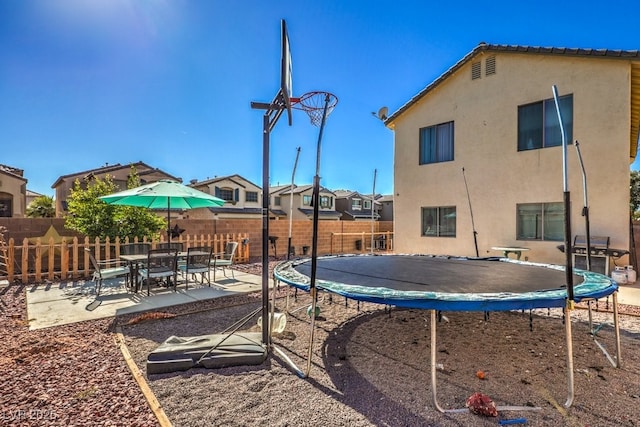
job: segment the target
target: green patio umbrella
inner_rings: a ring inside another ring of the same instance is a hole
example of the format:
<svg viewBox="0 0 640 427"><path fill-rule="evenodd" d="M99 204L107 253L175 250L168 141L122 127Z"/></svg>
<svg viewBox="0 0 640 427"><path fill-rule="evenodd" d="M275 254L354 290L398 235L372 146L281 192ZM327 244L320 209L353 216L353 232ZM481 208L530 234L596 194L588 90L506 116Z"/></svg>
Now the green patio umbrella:
<svg viewBox="0 0 640 427"><path fill-rule="evenodd" d="M141 207L159 210L167 210L167 215L168 225L167 232L169 242L171 238L170 215L170 209L190 209L210 207L218 207L223 205L226 201L175 181L167 180L159 180L159 181L147 184L131 189L100 197L99 198L108 204Z"/></svg>

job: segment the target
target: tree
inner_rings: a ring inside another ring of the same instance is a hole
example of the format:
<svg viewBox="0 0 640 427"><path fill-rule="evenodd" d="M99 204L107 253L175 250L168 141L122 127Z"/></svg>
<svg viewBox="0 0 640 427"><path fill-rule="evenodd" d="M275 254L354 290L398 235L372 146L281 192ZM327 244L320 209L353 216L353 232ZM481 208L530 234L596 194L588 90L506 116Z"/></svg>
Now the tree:
<svg viewBox="0 0 640 427"><path fill-rule="evenodd" d="M29 204L26 210L26 216L30 218L50 218L55 217L55 207L53 198L49 196L44 195L36 198Z"/></svg>
<svg viewBox="0 0 640 427"><path fill-rule="evenodd" d="M640 171L631 171L630 176L630 212L633 220L640 220Z"/></svg>
<svg viewBox="0 0 640 427"><path fill-rule="evenodd" d="M98 237L102 239L108 237L112 239L116 237L132 239L136 236L140 239L144 237L156 237L160 231L166 229L166 220L158 216L146 208L126 206L109 205L98 198L113 193L119 190L109 175L102 179L94 177L89 180L85 180L84 185L77 179L68 200L68 213L64 226L93 238ZM134 167L128 179L128 188L134 188L140 185L139 179Z"/></svg>

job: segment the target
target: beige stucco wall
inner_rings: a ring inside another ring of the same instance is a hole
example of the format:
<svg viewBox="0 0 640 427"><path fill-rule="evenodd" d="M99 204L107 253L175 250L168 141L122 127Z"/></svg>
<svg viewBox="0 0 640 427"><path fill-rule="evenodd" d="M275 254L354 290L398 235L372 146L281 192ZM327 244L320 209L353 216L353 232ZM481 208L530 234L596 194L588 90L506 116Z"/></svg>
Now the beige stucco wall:
<svg viewBox="0 0 640 427"><path fill-rule="evenodd" d="M26 208L26 180L15 177L8 174L0 173L0 197L4 199L12 199L12 217L20 218L25 216Z"/></svg>
<svg viewBox="0 0 640 427"><path fill-rule="evenodd" d="M591 225L591 235L611 236L611 247L629 249L629 183L630 67L627 61L518 54L498 54L496 58L496 75L484 76L484 59L482 79L472 80L469 62L395 120L394 209L397 252L475 256L470 210L462 170L464 166L477 236L480 256L501 254L491 246L513 245L531 248L525 255L533 262L563 263L565 256L556 247L561 241L516 241L516 203L563 202L563 176L562 147L556 147L517 152L517 106L552 98L552 85L557 85L560 96L573 93L574 112L573 140L578 139L587 174ZM419 128L454 120L454 161L419 166ZM457 234L455 238L421 237L421 207L457 206ZM571 145L567 150L569 185L572 203L572 234L584 234L582 175L575 147Z"/></svg>

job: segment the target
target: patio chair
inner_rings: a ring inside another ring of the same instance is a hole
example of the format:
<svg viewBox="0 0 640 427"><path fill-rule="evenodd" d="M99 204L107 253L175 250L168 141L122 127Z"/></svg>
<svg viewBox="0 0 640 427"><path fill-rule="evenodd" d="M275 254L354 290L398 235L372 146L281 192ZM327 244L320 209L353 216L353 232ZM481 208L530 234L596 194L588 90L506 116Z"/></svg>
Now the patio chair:
<svg viewBox="0 0 640 427"><path fill-rule="evenodd" d="M224 252L216 255L213 260L214 268L214 283L215 279L216 270L219 266L223 269L223 273L227 278L226 271L226 267L229 267L233 265L234 256L238 246L238 242L227 242L225 246ZM232 273L232 278L236 279L235 278L233 269L230 269Z"/></svg>
<svg viewBox="0 0 640 427"><path fill-rule="evenodd" d="M130 243L128 244L124 244L120 246L120 254L125 256L130 255L147 255L151 247L151 243ZM128 264L131 274L130 276L129 287L137 291L138 277L137 272L140 265L144 263L138 261L128 260Z"/></svg>
<svg viewBox="0 0 640 427"><path fill-rule="evenodd" d="M187 256L185 262L178 262L178 269L185 275L186 287L188 290L189 276L191 276L195 279L196 274L201 274L201 279L200 284L204 284L205 277L210 287L210 266L212 255L212 247L193 247L187 249Z"/></svg>
<svg viewBox="0 0 640 427"><path fill-rule="evenodd" d="M174 249L178 251L178 252L182 252L184 251L182 242L160 242L156 244L156 249Z"/></svg>
<svg viewBox="0 0 640 427"><path fill-rule="evenodd" d="M151 282L157 280L165 279L167 282L167 286L173 286L174 291L176 290L177 272L177 250L173 249L153 249L148 252L146 265L139 269L139 277L147 283L147 294L150 295Z"/></svg>
<svg viewBox="0 0 640 427"><path fill-rule="evenodd" d="M120 265L118 260L101 261L97 261L90 248L85 248L85 252L89 257L94 271L92 279L95 283L95 288L96 296L99 296L103 280L119 277L125 277L128 284L128 277L130 273L129 267Z"/></svg>

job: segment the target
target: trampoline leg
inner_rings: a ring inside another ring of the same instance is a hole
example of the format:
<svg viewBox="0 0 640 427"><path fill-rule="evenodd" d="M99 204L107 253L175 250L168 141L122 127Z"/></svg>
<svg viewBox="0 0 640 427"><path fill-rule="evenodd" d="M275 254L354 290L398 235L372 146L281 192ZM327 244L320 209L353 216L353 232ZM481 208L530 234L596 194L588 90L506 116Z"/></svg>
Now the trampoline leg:
<svg viewBox="0 0 640 427"><path fill-rule="evenodd" d="M431 335L430 336L430 359L431 381L432 396L434 405L438 411L444 413L445 411L440 405L437 398L437 386L436 363L436 310L430 310Z"/></svg>
<svg viewBox="0 0 640 427"><path fill-rule="evenodd" d="M616 345L616 367L619 368L622 366L621 355L621 346L620 339L619 320L618 314L617 295L617 291L612 294L613 304L613 310L614 322Z"/></svg>
<svg viewBox="0 0 640 427"><path fill-rule="evenodd" d="M568 388L568 397L563 407L568 408L572 405L574 398L574 374L572 337L571 320L571 310L568 306L568 304L573 304L573 301L567 301L567 306L564 307L565 317L566 346L567 350L567 360L566 362L567 366Z"/></svg>

